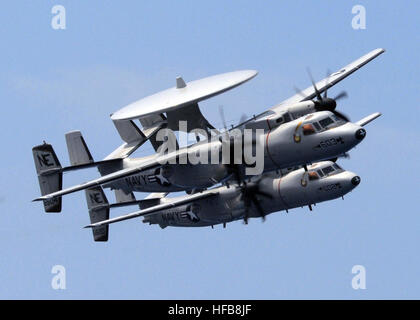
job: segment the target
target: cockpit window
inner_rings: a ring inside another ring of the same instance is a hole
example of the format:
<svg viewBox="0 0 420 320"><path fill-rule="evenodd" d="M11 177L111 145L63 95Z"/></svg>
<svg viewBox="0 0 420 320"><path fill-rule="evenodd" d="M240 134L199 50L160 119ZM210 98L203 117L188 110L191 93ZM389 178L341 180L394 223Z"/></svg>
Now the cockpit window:
<svg viewBox="0 0 420 320"><path fill-rule="evenodd" d="M325 175L327 175L334 171L334 168L331 166L329 166L322 169L322 170Z"/></svg>
<svg viewBox="0 0 420 320"><path fill-rule="evenodd" d="M316 170L316 171L318 178L322 178L328 176L334 175L339 173L343 171L343 169L338 165L334 163L334 164L325 167L321 169ZM315 171L314 172L315 174ZM310 179L311 181L311 178Z"/></svg>
<svg viewBox="0 0 420 320"><path fill-rule="evenodd" d="M321 130L321 126L317 123L319 122L315 122L313 123L314 127L318 130L316 131L320 131Z"/></svg>
<svg viewBox="0 0 420 320"><path fill-rule="evenodd" d="M309 135L315 133L315 130L311 124L306 124L302 126L303 130L303 134L305 135Z"/></svg>
<svg viewBox="0 0 420 320"><path fill-rule="evenodd" d="M319 121L319 124L324 128L325 128L329 125L335 122L329 117L328 117L326 118L325 118Z"/></svg>
<svg viewBox="0 0 420 320"><path fill-rule="evenodd" d="M342 121L342 119L336 115L334 113L332 116L333 120L335 120L337 122Z"/></svg>
<svg viewBox="0 0 420 320"><path fill-rule="evenodd" d="M308 174L309 180L315 180L319 179L319 178L317 173L313 171L314 172L309 172Z"/></svg>

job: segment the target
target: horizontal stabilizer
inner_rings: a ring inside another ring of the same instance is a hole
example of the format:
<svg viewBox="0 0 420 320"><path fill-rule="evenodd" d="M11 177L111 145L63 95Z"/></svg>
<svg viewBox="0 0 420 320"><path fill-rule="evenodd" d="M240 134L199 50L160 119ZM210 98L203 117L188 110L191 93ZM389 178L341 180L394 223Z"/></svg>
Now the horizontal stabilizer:
<svg viewBox="0 0 420 320"><path fill-rule="evenodd" d="M152 193L147 196L142 200L139 201L139 206L141 210L146 209L157 205L162 203L161 200L162 198L167 197L165 196L169 193L164 192L166 193Z"/></svg>
<svg viewBox="0 0 420 320"><path fill-rule="evenodd" d="M186 157L188 153L188 149L184 149L184 150L177 153L168 154L159 156L145 161L135 167L131 167L114 172L93 180L55 192L44 195L33 200L34 201L39 201L53 198L58 197L75 192L108 183L117 180L142 172L142 171L159 167L163 164L172 161L177 161L179 158Z"/></svg>
<svg viewBox="0 0 420 320"><path fill-rule="evenodd" d="M133 167L129 167L103 176L99 178L74 186L69 187L60 191L55 192L44 195L33 200L34 201L40 201L62 196L64 195L102 185L136 174L140 173L146 170L153 169L160 167L164 164L175 162L179 163L188 156L189 148L183 148L176 152L165 154L157 154L155 157L149 158L145 160ZM110 159L105 161L118 161Z"/></svg>
<svg viewBox="0 0 420 320"><path fill-rule="evenodd" d="M120 158L116 158L114 159L104 160L83 164L70 166L64 167L60 170L63 172L76 171L76 170L85 169L89 168L96 167L100 168L102 166L117 165L118 167L119 162L123 160Z"/></svg>
<svg viewBox="0 0 420 320"><path fill-rule="evenodd" d="M154 192L156 193L150 193L147 197L146 195L145 199L160 199L165 197L170 193L168 192Z"/></svg>

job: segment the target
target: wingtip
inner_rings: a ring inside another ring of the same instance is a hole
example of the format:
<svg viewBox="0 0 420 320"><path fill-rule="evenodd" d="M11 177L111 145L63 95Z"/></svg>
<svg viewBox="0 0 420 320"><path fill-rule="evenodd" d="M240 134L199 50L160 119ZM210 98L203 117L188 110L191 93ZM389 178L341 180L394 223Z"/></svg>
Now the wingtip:
<svg viewBox="0 0 420 320"><path fill-rule="evenodd" d="M382 117L382 113L380 112L376 112L375 114L374 112L375 119L380 117L381 115Z"/></svg>
<svg viewBox="0 0 420 320"><path fill-rule="evenodd" d="M362 119L357 122L356 123L362 127L368 124L376 119L382 115L380 112L376 112Z"/></svg>
<svg viewBox="0 0 420 320"><path fill-rule="evenodd" d="M248 73L248 80L252 79L258 75L258 70L252 69L245 69L247 70L238 71L244 73Z"/></svg>

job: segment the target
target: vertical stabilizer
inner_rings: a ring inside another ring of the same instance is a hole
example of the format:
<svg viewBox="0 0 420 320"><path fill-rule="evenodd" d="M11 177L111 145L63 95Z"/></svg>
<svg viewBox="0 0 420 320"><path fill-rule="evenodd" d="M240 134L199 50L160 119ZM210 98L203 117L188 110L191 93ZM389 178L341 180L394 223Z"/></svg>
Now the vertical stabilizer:
<svg viewBox="0 0 420 320"><path fill-rule="evenodd" d="M102 188L99 186L85 190L87 204L89 212L90 220L91 224L105 220L109 219L109 212L110 210L108 201ZM92 228L93 233L94 241L100 241L104 242L108 241L109 229L108 225L105 225Z"/></svg>
<svg viewBox="0 0 420 320"><path fill-rule="evenodd" d="M32 149L34 160L39 182L41 193L41 195L49 194L58 191L62 189L62 167L51 145L44 142L44 144L36 146ZM62 206L62 198L60 197L51 199L43 200L45 212L61 212Z"/></svg>
<svg viewBox="0 0 420 320"><path fill-rule="evenodd" d="M72 131L65 135L71 166L75 166L87 164L94 162L93 158L90 152L80 131Z"/></svg>

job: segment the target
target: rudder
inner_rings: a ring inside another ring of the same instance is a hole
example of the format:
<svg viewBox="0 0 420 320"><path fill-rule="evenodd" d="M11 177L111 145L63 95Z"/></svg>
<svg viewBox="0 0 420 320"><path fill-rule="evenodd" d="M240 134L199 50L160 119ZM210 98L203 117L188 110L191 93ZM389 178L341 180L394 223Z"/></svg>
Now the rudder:
<svg viewBox="0 0 420 320"><path fill-rule="evenodd" d="M85 190L87 204L89 212L90 220L91 224L99 222L105 220L109 220L109 215L110 209L108 201L102 188L99 186ZM100 241L104 242L108 241L109 227L108 225L105 225L92 228L93 236L95 241Z"/></svg>
<svg viewBox="0 0 420 320"><path fill-rule="evenodd" d="M58 191L62 189L62 167L51 145L44 142L44 144L33 147L32 151L39 182L41 193L41 195L49 194ZM56 198L43 200L45 212L61 212L62 206L62 200L61 196Z"/></svg>

